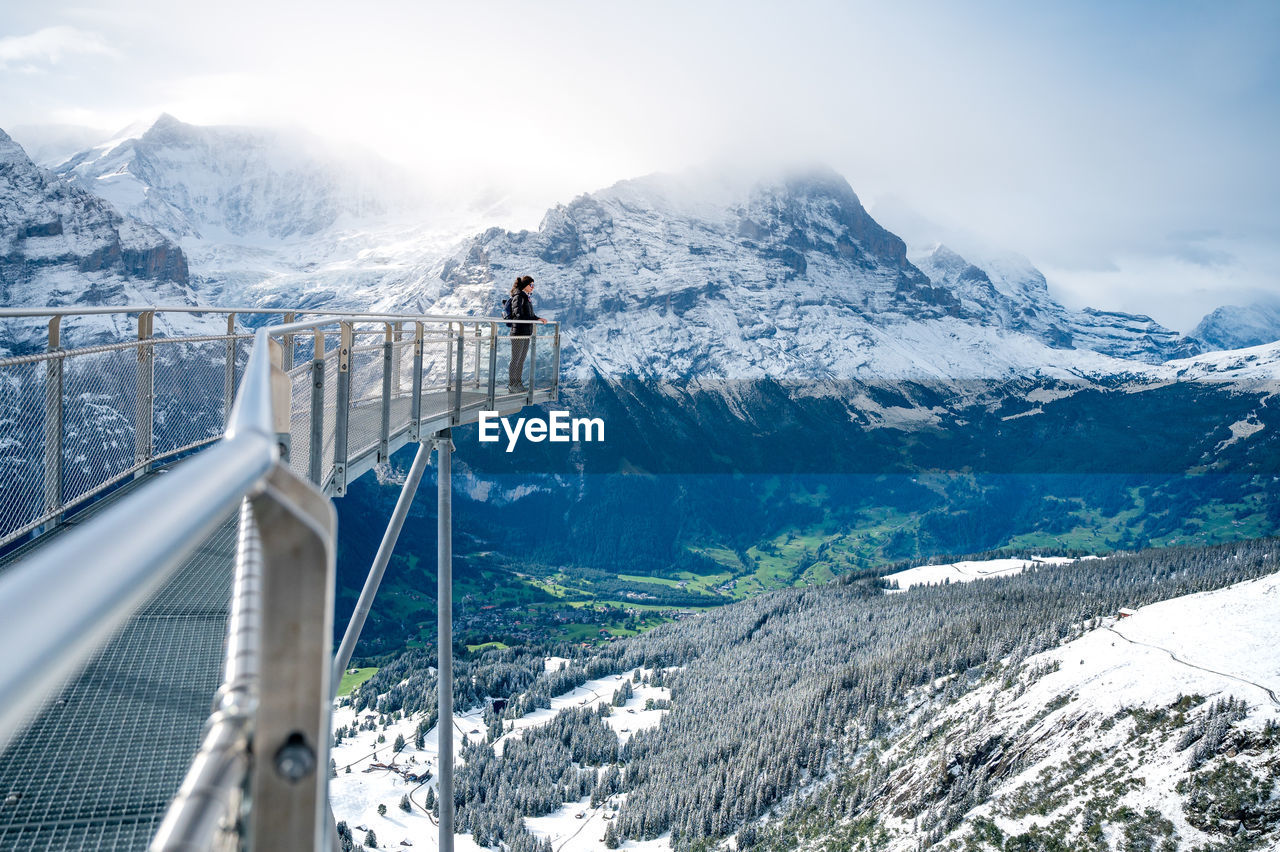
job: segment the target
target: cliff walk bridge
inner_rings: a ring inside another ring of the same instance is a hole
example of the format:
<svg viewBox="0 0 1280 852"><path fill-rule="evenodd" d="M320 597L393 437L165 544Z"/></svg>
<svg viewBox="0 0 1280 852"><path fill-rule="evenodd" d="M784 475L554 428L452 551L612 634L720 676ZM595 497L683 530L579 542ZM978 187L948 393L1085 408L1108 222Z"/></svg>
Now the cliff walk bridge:
<svg viewBox="0 0 1280 852"><path fill-rule="evenodd" d="M439 668L451 672L451 430L489 410L504 414L558 398L560 327L534 324L523 373L527 389L508 390L511 331L493 318L283 310L134 306L130 307L0 309L0 742L0 849L326 850L339 848L327 796L331 705L433 448L437 454ZM332 650L336 532L333 498L410 442L419 446L339 650ZM439 749L441 850L452 850L453 748ZM440 678L440 719L452 716L451 678Z"/></svg>

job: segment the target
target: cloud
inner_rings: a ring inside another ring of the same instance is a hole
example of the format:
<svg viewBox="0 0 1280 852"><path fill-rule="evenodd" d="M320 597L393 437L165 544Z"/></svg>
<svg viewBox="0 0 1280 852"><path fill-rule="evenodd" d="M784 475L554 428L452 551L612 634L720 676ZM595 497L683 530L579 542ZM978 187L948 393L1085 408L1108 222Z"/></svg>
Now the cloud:
<svg viewBox="0 0 1280 852"><path fill-rule="evenodd" d="M56 65L66 57L74 55L93 55L117 57L121 54L95 33L66 26L45 27L27 35L0 38L0 70L14 69L24 73L30 73L43 65Z"/></svg>

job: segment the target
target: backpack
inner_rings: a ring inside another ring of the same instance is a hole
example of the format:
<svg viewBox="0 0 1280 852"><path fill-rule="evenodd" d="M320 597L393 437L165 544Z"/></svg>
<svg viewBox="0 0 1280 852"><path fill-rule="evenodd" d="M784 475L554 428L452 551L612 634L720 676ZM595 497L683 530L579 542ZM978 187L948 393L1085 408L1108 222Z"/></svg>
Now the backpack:
<svg viewBox="0 0 1280 852"><path fill-rule="evenodd" d="M501 299L502 311L502 318L505 320L511 320L515 319L514 311L515 309L515 297ZM509 321L507 324L508 329L512 329L515 325Z"/></svg>

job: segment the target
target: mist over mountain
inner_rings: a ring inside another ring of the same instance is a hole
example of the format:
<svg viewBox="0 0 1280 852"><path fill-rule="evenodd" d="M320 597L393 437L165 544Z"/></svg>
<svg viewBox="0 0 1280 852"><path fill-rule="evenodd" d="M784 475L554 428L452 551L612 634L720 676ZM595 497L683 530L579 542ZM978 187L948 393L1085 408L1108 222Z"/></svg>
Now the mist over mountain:
<svg viewBox="0 0 1280 852"><path fill-rule="evenodd" d="M67 124L18 125L8 128L9 135L20 144L34 162L44 168L53 169L71 157L102 142L105 133L93 128Z"/></svg>
<svg viewBox="0 0 1280 852"><path fill-rule="evenodd" d="M359 218L384 214L395 205L420 201L405 191L406 178L368 153L360 160L340 157L312 136L240 127L196 127L164 114L139 135L125 135L76 154L57 168L59 174L111 201L120 211L176 236L214 237L251 243L311 236L333 226L344 216Z"/></svg>
<svg viewBox="0 0 1280 852"><path fill-rule="evenodd" d="M440 256L487 218L484 206L493 200L444 198L407 171L367 151L339 147L303 132L244 127L195 126L164 114L152 123L127 128L114 138L75 154L55 168L60 177L105 199L124 214L157 229L179 243L190 258L192 275L203 301L213 304L263 306L340 306L367 309L403 294L412 269Z"/></svg>

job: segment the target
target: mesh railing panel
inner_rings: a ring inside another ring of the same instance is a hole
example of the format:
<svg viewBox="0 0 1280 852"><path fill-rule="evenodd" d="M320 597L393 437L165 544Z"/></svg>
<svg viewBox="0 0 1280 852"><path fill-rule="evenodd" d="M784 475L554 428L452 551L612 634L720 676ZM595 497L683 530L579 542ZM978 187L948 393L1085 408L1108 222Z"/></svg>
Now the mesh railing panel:
<svg viewBox="0 0 1280 852"><path fill-rule="evenodd" d="M337 410L337 397L339 352L335 350L326 354L325 361L325 374L324 397L325 414L323 420L323 452L321 466L322 471L321 484L327 483L333 472L335 444L335 417L329 413Z"/></svg>
<svg viewBox="0 0 1280 852"><path fill-rule="evenodd" d="M155 456L160 457L188 447L195 443L213 440L221 436L226 422L225 371L227 345L224 341L205 341L196 343L157 340L154 346L154 376L153 447Z"/></svg>
<svg viewBox="0 0 1280 852"><path fill-rule="evenodd" d="M45 510L45 385L48 361L0 367L0 543L15 537L40 519Z"/></svg>
<svg viewBox="0 0 1280 852"><path fill-rule="evenodd" d="M309 360L289 372L290 384L290 467L294 474L304 479L309 479L310 457L312 383L312 364Z"/></svg>
<svg viewBox="0 0 1280 852"><path fill-rule="evenodd" d="M374 346L363 346L353 349L351 361L351 399L353 403L375 402L381 399L383 370L383 348L381 344Z"/></svg>
<svg viewBox="0 0 1280 852"><path fill-rule="evenodd" d="M414 342L411 336L409 339L396 342L393 346L392 389L393 398L412 394L414 366ZM393 430L396 423L393 419Z"/></svg>
<svg viewBox="0 0 1280 852"><path fill-rule="evenodd" d="M504 333L500 333L496 343L497 380L495 384L495 395L500 396L508 394L508 385L511 381L510 369L512 352L512 347L510 335L506 333L504 328Z"/></svg>
<svg viewBox="0 0 1280 852"><path fill-rule="evenodd" d="M348 417L348 454L354 458L380 443L383 370L383 348L380 344L375 346L358 346L353 349L351 359L351 407Z"/></svg>
<svg viewBox="0 0 1280 852"><path fill-rule="evenodd" d="M235 342L235 388L237 394L252 351L254 339L252 335L238 336Z"/></svg>
<svg viewBox="0 0 1280 852"><path fill-rule="evenodd" d="M64 360L63 491L64 503L70 503L95 491L105 483L115 480L135 467L135 448L138 379L138 349L133 347L121 350L87 354L70 354Z"/></svg>
<svg viewBox="0 0 1280 852"><path fill-rule="evenodd" d="M408 395L412 393L414 368L414 339L412 334L405 334L398 339L393 349L393 380L392 385L393 395L398 396Z"/></svg>
<svg viewBox="0 0 1280 852"><path fill-rule="evenodd" d="M424 336L423 347L423 391L443 390L450 381L448 367L451 362L450 353L452 347L449 338L442 334L429 334Z"/></svg>
<svg viewBox="0 0 1280 852"><path fill-rule="evenodd" d="M540 362L543 356L540 351L535 353L531 339L527 337L514 337L508 333L499 335L497 342L497 379L494 392L498 396L523 396L527 391L512 392L508 390L508 384L523 384L527 387L533 387L535 360ZM511 369L513 356L513 349L522 348L524 355L519 373L513 373ZM539 349L545 342L540 337L537 345ZM541 373L540 366L536 372Z"/></svg>
<svg viewBox="0 0 1280 852"><path fill-rule="evenodd" d="M539 334L536 338L530 353L526 384L534 390L544 389L550 386L548 380L550 374L550 359L552 347L552 338L548 335Z"/></svg>

